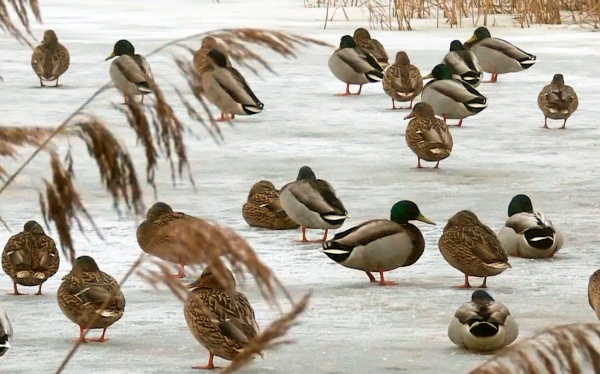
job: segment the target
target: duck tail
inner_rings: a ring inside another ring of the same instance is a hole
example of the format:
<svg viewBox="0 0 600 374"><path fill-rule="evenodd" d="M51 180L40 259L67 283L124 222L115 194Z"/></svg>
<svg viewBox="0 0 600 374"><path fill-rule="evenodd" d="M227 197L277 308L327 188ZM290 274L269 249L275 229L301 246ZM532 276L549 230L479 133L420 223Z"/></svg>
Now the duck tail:
<svg viewBox="0 0 600 374"><path fill-rule="evenodd" d="M499 328L496 323L492 323L488 321L476 321L469 326L469 331L473 336L481 338L489 337L494 336L499 332Z"/></svg>
<svg viewBox="0 0 600 374"><path fill-rule="evenodd" d="M481 96L464 103L464 104L471 113L472 111L475 115L476 114L482 111L486 108L487 108L486 99L485 97Z"/></svg>
<svg viewBox="0 0 600 374"><path fill-rule="evenodd" d="M247 115L251 115L256 114L262 112L263 109L262 109L264 105L261 103L257 104L259 105L242 105L242 107L244 111Z"/></svg>
<svg viewBox="0 0 600 374"><path fill-rule="evenodd" d="M152 93L152 90L149 85L145 80L144 82L138 83L137 85L137 89L143 93L149 94L147 93Z"/></svg>
<svg viewBox="0 0 600 374"><path fill-rule="evenodd" d="M519 59L519 63L523 69L527 69L532 66L537 62L538 62L537 57L534 55L529 55L528 57L520 60Z"/></svg>
<svg viewBox="0 0 600 374"><path fill-rule="evenodd" d="M542 250L546 250L551 248L555 243L555 233L554 229L548 226L544 225L542 226L534 227L529 229L524 232L524 237L527 242L531 247Z"/></svg>
<svg viewBox="0 0 600 374"><path fill-rule="evenodd" d="M371 82L377 82L382 80L383 79L383 75L382 71L373 70L371 71L366 73L365 75L367 79Z"/></svg>
<svg viewBox="0 0 600 374"><path fill-rule="evenodd" d="M476 85L480 82L481 78L481 74L479 72L473 71L469 71L461 75L461 79L472 86Z"/></svg>
<svg viewBox="0 0 600 374"><path fill-rule="evenodd" d="M328 257L336 262L341 263L348 259L353 249L344 246L333 239L323 243L321 251L327 255Z"/></svg>

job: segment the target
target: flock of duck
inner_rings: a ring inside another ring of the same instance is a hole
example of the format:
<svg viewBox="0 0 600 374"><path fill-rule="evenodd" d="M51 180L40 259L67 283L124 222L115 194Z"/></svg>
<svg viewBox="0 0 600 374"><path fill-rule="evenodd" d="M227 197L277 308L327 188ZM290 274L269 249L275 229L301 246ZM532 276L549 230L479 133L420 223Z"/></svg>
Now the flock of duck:
<svg viewBox="0 0 600 374"><path fill-rule="evenodd" d="M452 149L452 138L446 124L446 119L464 119L486 109L486 98L476 90L485 72L492 73L492 83L498 75L528 69L537 59L502 39L492 38L486 27L480 27L465 44L453 40L443 63L435 66L430 75L434 79L424 85L419 69L411 64L406 52L398 52L394 63L388 66L388 56L382 45L361 28L352 36L342 36L339 47L328 61L333 75L346 84L346 91L339 95L350 95L350 85L362 85L383 80L383 91L392 98L392 108L396 110L395 102L410 102L410 122L406 131L407 144L420 160L439 162L449 156ZM306 229L323 229L322 252L333 261L345 267L365 272L370 282L384 286L395 283L384 278L384 272L415 264L424 253L425 241L420 229L410 221L433 224L413 201L401 200L392 206L389 219L370 220L338 233L328 240L328 230L341 228L349 214L329 182L318 178L310 167L303 166L295 179L278 190L271 182L262 180L253 185L241 214L249 226L275 230L302 228L301 242L307 242ZM463 210L450 217L438 242L439 250L447 263L464 274L464 283L457 287L471 288L469 277L482 277L485 289L488 277L497 276L510 267L509 257L546 258L554 256L564 243L561 233L541 212L535 210L529 197L520 193L509 202L506 223L497 235L471 211ZM235 279L229 270L217 276L215 267L207 266L196 280L187 286L192 290L184 305L184 316L191 333L209 352L209 364L195 368L214 369L214 355L232 361L259 332L252 306L246 297L235 290ZM79 342L106 342L106 330L123 316L127 302L115 278L101 270L93 257L81 256L74 261L72 269L63 279L57 293L57 302L64 315L79 327ZM180 212L175 212L167 203L157 202L147 211L146 220L139 225L136 235L140 248L147 253L180 266L176 277L183 278L186 265L193 264L190 253L216 245L216 239L237 235L224 226ZM221 110L220 120L231 120L236 115L249 115L261 112L264 106L252 91L241 73L232 66L222 45L214 37L206 37L192 60L207 98ZM448 326L448 337L456 344L472 351L493 351L513 342L518 336L517 324L507 307L482 290L476 290L469 301L459 307ZM42 295L42 285L58 271L60 259L55 243L36 221L28 221L20 233L9 238L2 255L2 267L13 283L13 295L21 295L17 286L38 287L37 295ZM116 57L108 70L115 86L127 100L152 93L152 73L148 63L127 40L118 40L107 60ZM47 30L41 45L34 50L31 63L43 86L45 81L56 81L69 68L69 53L52 30ZM572 88L564 84L562 75L558 74L540 92L538 103L546 118L567 120L577 107L577 97ZM0 305L0 357L11 347L12 329L7 314ZM600 270L591 276L589 286L589 303L600 318ZM100 337L92 340L84 336L85 329L103 329ZM412 102L419 94L422 100L413 107Z"/></svg>

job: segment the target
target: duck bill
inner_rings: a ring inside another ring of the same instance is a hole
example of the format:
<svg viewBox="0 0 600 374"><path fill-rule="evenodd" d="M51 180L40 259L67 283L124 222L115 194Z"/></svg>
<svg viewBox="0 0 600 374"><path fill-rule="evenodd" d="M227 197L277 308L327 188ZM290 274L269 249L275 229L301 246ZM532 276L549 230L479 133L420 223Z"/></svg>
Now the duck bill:
<svg viewBox="0 0 600 374"><path fill-rule="evenodd" d="M433 77L432 73L430 73L427 75L422 77L422 79L429 79L433 78Z"/></svg>
<svg viewBox="0 0 600 374"><path fill-rule="evenodd" d="M473 35L463 44L471 43L475 42L477 39L475 35Z"/></svg>
<svg viewBox="0 0 600 374"><path fill-rule="evenodd" d="M415 117L414 111L411 111L408 115L404 117L404 120L410 119Z"/></svg>
<svg viewBox="0 0 600 374"><path fill-rule="evenodd" d="M116 55L114 51L104 60L106 61L111 59L115 57Z"/></svg>
<svg viewBox="0 0 600 374"><path fill-rule="evenodd" d="M422 221L422 222L434 225L437 225L432 221L430 220L422 214L420 213L418 217L417 216L417 220Z"/></svg>
<svg viewBox="0 0 600 374"><path fill-rule="evenodd" d="M197 288L201 286L201 283L199 279L195 281L187 285L186 284L186 288L191 289Z"/></svg>

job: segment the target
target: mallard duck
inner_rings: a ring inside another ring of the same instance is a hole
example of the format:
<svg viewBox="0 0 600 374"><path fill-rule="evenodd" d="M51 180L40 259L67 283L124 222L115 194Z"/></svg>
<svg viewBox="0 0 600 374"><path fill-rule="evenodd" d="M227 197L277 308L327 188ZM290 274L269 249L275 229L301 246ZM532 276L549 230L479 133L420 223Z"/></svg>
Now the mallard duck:
<svg viewBox="0 0 600 374"><path fill-rule="evenodd" d="M465 49L462 43L458 40L452 40L449 51L445 56L442 63L447 65L451 70L457 79L469 84L473 87L477 87L480 83L483 76L483 70L477 58L473 52Z"/></svg>
<svg viewBox="0 0 600 374"><path fill-rule="evenodd" d="M500 302L496 301L485 291L478 290L472 293L471 301L463 304L460 307L456 312L448 327L448 336L453 343L468 350L479 352L494 351L512 343L518 336L518 327L514 318L510 313L507 307Z"/></svg>
<svg viewBox="0 0 600 374"><path fill-rule="evenodd" d="M236 70L227 66L227 57L217 49L211 49L207 56L207 62L203 67L200 73L201 83L204 95L215 105L221 109L221 116L217 121L225 121L230 119L225 115L230 113L233 120L235 114L242 115L252 115L262 112L264 105L256 96L240 73Z"/></svg>
<svg viewBox="0 0 600 374"><path fill-rule="evenodd" d="M92 341L97 342L104 342L108 340L105 336L107 328L122 318L125 308L125 299L118 283L112 276L100 270L94 259L88 256L80 256L74 261L72 271L65 276L57 292L57 299L60 308L67 318L79 326L80 332L79 341L84 342ZM85 329L103 329L101 337L96 339L85 339L84 334Z"/></svg>
<svg viewBox="0 0 600 374"><path fill-rule="evenodd" d="M25 224L22 232L11 237L6 244L2 256L2 266L6 274L10 276L13 282L14 295L22 295L17 288L17 284L24 286L38 286L38 291L35 295L42 295L42 285L59 270L60 257L54 241L52 238L46 235L42 227L35 221L28 221Z"/></svg>
<svg viewBox="0 0 600 374"><path fill-rule="evenodd" d="M498 237L503 248L509 255L530 258L537 258L552 257L563 246L563 238L561 232L553 226L552 222L541 213L533 210L531 199L526 195L520 194L513 197L508 207L508 218L504 225L499 232Z"/></svg>
<svg viewBox="0 0 600 374"><path fill-rule="evenodd" d="M437 161L435 168L439 168L439 162L448 157L451 153L453 145L452 137L448 127L445 122L435 117L435 114L431 105L425 102L421 102L416 104L413 110L404 119L414 118L409 123L405 131L405 136L406 142L410 149L417 155L418 159L417 168L421 168L421 159L428 161Z"/></svg>
<svg viewBox="0 0 600 374"><path fill-rule="evenodd" d="M232 361L259 332L259 328L255 318L254 310L245 295L235 290L235 279L228 269L221 273L222 277L217 277L215 273L216 269L208 265L203 271L200 277L188 286L192 290L184 303L184 315L189 329L198 342L209 351L209 360L207 365L192 367L196 369L215 369L213 362L214 355ZM223 278L227 282L222 282Z"/></svg>
<svg viewBox="0 0 600 374"><path fill-rule="evenodd" d="M570 86L564 84L564 78L562 74L555 74L550 84L544 86L538 96L537 102L539 107L543 113L545 119L543 128L548 128L547 121L548 118L555 119L560 119L564 120L562 127L559 129L565 129L567 120L576 110L578 106L578 98L573 88Z"/></svg>
<svg viewBox="0 0 600 374"><path fill-rule="evenodd" d="M353 37L358 47L370 53L377 61L382 68L385 69L389 66L389 58L387 53L385 49L381 43L377 39L372 39L369 32L364 28L357 28L354 33Z"/></svg>
<svg viewBox="0 0 600 374"><path fill-rule="evenodd" d="M332 55L329 59L328 65L332 73L340 80L346 84L346 93L335 94L339 96L354 95L349 92L349 85L360 85L359 89L356 95L360 95L363 85L369 83L378 82L383 79L383 69L372 55L366 51L358 47L354 39L350 35L346 35L341 38L340 46Z"/></svg>
<svg viewBox="0 0 600 374"><path fill-rule="evenodd" d="M464 273L465 281L459 288L470 288L468 276L484 277L483 283L480 287L485 289L487 277L497 275L511 267L506 253L503 249L495 233L487 226L480 221L474 213L468 210L463 210L451 217L447 223L439 240L439 249L443 257L451 266Z"/></svg>
<svg viewBox="0 0 600 374"><path fill-rule="evenodd" d="M590 305L594 311L597 317L600 319L600 270L596 270L589 278L588 289L588 301Z"/></svg>
<svg viewBox="0 0 600 374"><path fill-rule="evenodd" d="M207 36L202 39L201 48L196 51L193 58L193 66L196 71L199 75L208 63L208 54L211 49L216 49L220 51L225 57L226 61L226 65L228 68L232 66L231 62L228 57L225 49L215 38L210 36Z"/></svg>
<svg viewBox="0 0 600 374"><path fill-rule="evenodd" d="M135 95L142 95L141 103L143 101L144 95L152 93L151 81L153 81L154 77L149 64L144 56L135 53L135 47L127 40L120 40L115 43L112 53L104 60L108 60L118 56L118 58L112 62L109 70L110 76L115 86L124 96L125 103Z"/></svg>
<svg viewBox="0 0 600 374"><path fill-rule="evenodd" d="M419 229L408 221L417 220L430 224L436 225L423 215L416 204L411 201L404 200L396 203L391 210L390 220L378 219L367 221L343 232L336 234L333 239L323 243L323 252L330 258L345 267L365 271L371 282L377 282L371 272L380 272L380 285L387 285L396 283L384 280L384 272L414 264L423 254L425 246L425 241Z"/></svg>
<svg viewBox="0 0 600 374"><path fill-rule="evenodd" d="M340 228L348 216L348 213L344 206L337 196L332 186L325 180L317 179L311 168L306 165L300 168L296 181L289 183L282 187L280 194L280 201L283 209L293 221L301 225L302 235L301 242L307 242L306 235L306 228L319 229L325 229L323 238L318 242L325 242L329 229L335 229Z"/></svg>
<svg viewBox="0 0 600 374"><path fill-rule="evenodd" d="M13 335L12 326L7 314L0 303L0 357L4 355L8 350L11 346L12 339Z"/></svg>
<svg viewBox="0 0 600 374"><path fill-rule="evenodd" d="M471 38L464 43L465 48L472 51L478 59L481 66L484 72L492 73L490 83L496 83L498 74L504 74L514 72L518 72L527 69L536 63L536 56L525 52L512 44L502 39L496 38L492 38L489 30L485 27L478 27Z"/></svg>
<svg viewBox="0 0 600 374"><path fill-rule="evenodd" d="M59 42L55 32L52 30L45 30L41 44L34 48L31 59L31 65L34 71L39 78L41 87L45 87L43 81L56 81L55 87L59 86L59 77L66 72L70 64L70 56L67 48Z"/></svg>
<svg viewBox="0 0 600 374"><path fill-rule="evenodd" d="M406 52L401 51L396 54L395 62L385 71L383 79L383 87L386 94L392 98L393 109L403 109L395 107L395 101L405 102L410 100L410 105L408 109L412 109L413 100L423 91L423 80L420 72L418 68L411 64Z"/></svg>
<svg viewBox="0 0 600 374"><path fill-rule="evenodd" d="M427 79L433 77L434 79L430 81L424 86L421 97L422 102L427 102L433 107L435 114L443 117L444 121L448 119L459 119L457 126L461 126L464 118L474 115L484 110L487 106L485 97L469 84L458 79L454 79L452 72L448 66L444 64L439 64L434 67L431 73L423 78Z"/></svg>
<svg viewBox="0 0 600 374"><path fill-rule="evenodd" d="M294 229L299 227L285 212L282 207L279 198L279 192L270 181L263 180L254 184L249 192L247 200L242 209L243 219L251 226L277 230L286 229Z"/></svg>

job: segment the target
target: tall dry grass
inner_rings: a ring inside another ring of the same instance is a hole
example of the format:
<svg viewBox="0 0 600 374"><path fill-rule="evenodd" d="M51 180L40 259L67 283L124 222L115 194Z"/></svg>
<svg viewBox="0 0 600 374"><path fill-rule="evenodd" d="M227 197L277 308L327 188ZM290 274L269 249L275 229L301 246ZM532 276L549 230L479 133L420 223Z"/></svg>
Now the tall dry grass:
<svg viewBox="0 0 600 374"><path fill-rule="evenodd" d="M95 224L78 191L74 176L75 159L71 153L71 144L79 141L85 145L91 161L96 164L102 187L111 195L113 206L118 214L124 209L133 217L141 217L145 212L142 190L135 165L127 149L97 115L82 113L87 106L109 87L107 83L80 105L60 125L52 127L0 126L0 196L6 193L14 181L38 155L47 153L50 165L48 175L41 177L44 190L39 192L40 210L47 227L54 224L64 256L72 262L76 256L76 247L71 232L76 226L82 233L85 222L93 227L101 239L102 231ZM149 58L158 53L167 52L173 54L180 72L187 80L189 92L175 88L175 101L164 94L161 87L170 83L151 82L153 94L144 106L128 99L126 106L115 106L145 151L145 182L156 191L155 172L162 157L170 168L173 183L187 174L192 185L194 181L189 168L185 138L188 133L185 123L186 119L202 124L215 142L223 141L222 133L205 99L198 77L190 63L196 48L207 33L201 33L166 43L145 56ZM264 264L248 243L230 229L223 228L220 239L228 242L213 243L229 251L224 255L219 251L208 251L196 254L198 261L195 265L209 264L218 268L228 264L239 275L250 273L266 301L280 310L280 316L262 331L225 371L232 372L247 364L253 353L288 342L281 339L307 306L310 295L306 294L296 303L269 267ZM272 71L268 61L256 51L258 46L285 57L296 57L296 51L300 46L327 45L320 41L284 32L255 29L228 29L210 32L211 36L223 42L232 61L257 73L259 67ZM36 0L0 0L0 26L17 40L31 46L28 38L30 17L42 22ZM189 290L171 276L170 271L163 263L150 260L142 253L119 282L121 286L135 273L152 285L164 284L181 300L187 297ZM3 159L18 157L25 147L34 147L34 152L10 174L3 166ZM62 373L82 343L76 342L54 372ZM160 271L144 270L139 266L148 261L155 262ZM57 145L68 144L66 154L60 156ZM281 297L291 306L286 313L282 309ZM185 109L183 114L176 111L179 104ZM87 162L78 157L77 163Z"/></svg>

